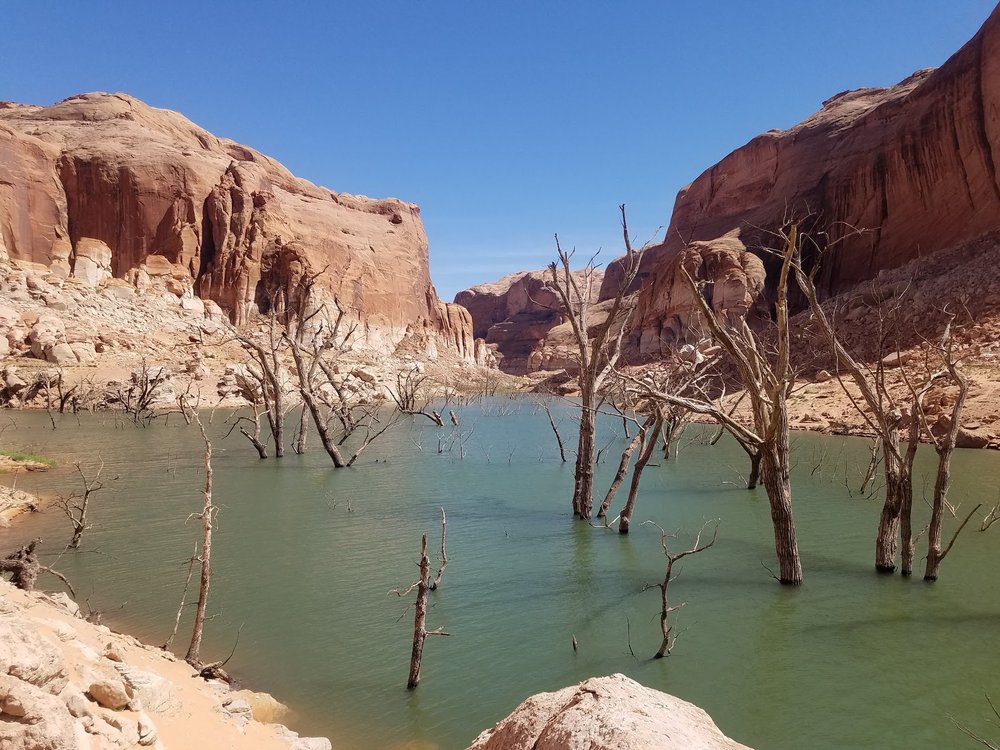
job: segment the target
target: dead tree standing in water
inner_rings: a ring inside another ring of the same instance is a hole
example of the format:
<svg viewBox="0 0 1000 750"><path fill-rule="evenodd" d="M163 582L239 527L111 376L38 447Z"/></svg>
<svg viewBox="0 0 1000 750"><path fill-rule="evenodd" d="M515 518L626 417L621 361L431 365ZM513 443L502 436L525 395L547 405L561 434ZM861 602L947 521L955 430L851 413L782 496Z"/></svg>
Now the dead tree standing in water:
<svg viewBox="0 0 1000 750"><path fill-rule="evenodd" d="M604 321L595 325L592 334L590 317L595 265L592 258L584 269L582 289L570 266L572 252L563 251L556 235L557 261L550 264L548 270L561 302L563 314L569 319L576 345L579 362L577 382L580 393L580 423L572 504L574 515L589 521L592 515L595 454L596 417L602 386L620 357L622 341L628 321L634 309L634 300L629 297L630 288L639 270L639 254L632 249L624 204L619 206L626 254L622 261L622 278Z"/></svg>
<svg viewBox="0 0 1000 750"><path fill-rule="evenodd" d="M424 645L427 635L451 635L440 628L430 632L426 628L426 616L428 596L430 589L430 564L427 554L427 536L423 533L421 545L421 556L419 564L420 578L404 590L397 590L389 593L395 593L401 597L407 595L412 589L417 589L411 656L407 688L412 689L418 685L420 678L420 670Z"/></svg>
<svg viewBox="0 0 1000 750"><path fill-rule="evenodd" d="M212 444L196 411L192 415L198 425L205 447L204 458L206 479L203 494L203 509L201 513L191 515L202 520L203 532L200 560L200 577L198 598L190 645L184 660L197 669L201 669L200 650L207 607L208 596L211 580L211 554L213 523L213 516L216 510L212 500L212 486L213 472L211 463Z"/></svg>
<svg viewBox="0 0 1000 750"><path fill-rule="evenodd" d="M83 483L83 493L81 494L75 492L66 497L58 499L57 503L69 519L73 528L73 535L66 549L75 549L79 548L84 531L91 528L87 520L90 499L91 495L103 489L104 484L99 480L105 464L102 459L100 465L92 478L87 477L80 462L76 462L75 467Z"/></svg>
<svg viewBox="0 0 1000 750"><path fill-rule="evenodd" d="M942 549L942 529L945 509L950 506L947 497L951 482L951 459L959 434L963 409L970 389L969 379L961 369L960 360L953 352L950 320L945 329L939 349L948 376L958 388L950 415L950 424L945 434L940 437L934 435L926 421L926 417L921 410L921 418L928 436L933 442L938 458L938 464L932 506L932 512L928 530L928 545L924 581L937 581L941 562L950 551L962 530L981 505L976 505L957 529L947 547Z"/></svg>
<svg viewBox="0 0 1000 750"><path fill-rule="evenodd" d="M789 472L789 436L787 400L795 379L791 366L787 290L793 255L797 247L797 227L793 226L787 239L776 289L775 314L775 334L776 352L771 357L764 344L742 317L720 320L706 301L703 291L683 264L680 270L703 320L707 325L717 343L729 354L750 401L753 424L752 430L741 425L723 409L704 398L693 399L656 391L645 385L645 395L698 412L711 415L748 445L759 446L761 473L769 501L778 567L777 581L786 585L799 585L803 578L794 520ZM644 385L633 378L632 383Z"/></svg>
<svg viewBox="0 0 1000 750"><path fill-rule="evenodd" d="M669 584L677 577L673 571L674 565L685 557L699 553L713 546L717 538L719 522L716 519L711 540L705 544L701 544L701 537L708 523L699 531L691 547L684 551L677 553L670 553L667 540L676 535L667 535L663 528L658 526L660 530L660 541L667 563L663 581L644 586L643 591L655 587L660 590L661 598L660 624L662 639L661 644L654 657L658 659L670 654L676 640L677 635L672 635L673 629L669 622L669 615L684 606L685 602L674 605L670 604L668 596ZM644 521L643 525L647 524L657 526L652 521Z"/></svg>

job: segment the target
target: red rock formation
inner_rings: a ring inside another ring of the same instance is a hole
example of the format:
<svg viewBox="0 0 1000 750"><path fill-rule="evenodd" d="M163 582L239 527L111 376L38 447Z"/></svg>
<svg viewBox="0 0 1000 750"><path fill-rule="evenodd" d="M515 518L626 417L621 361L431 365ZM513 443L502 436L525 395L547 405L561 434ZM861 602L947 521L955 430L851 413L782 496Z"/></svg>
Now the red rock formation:
<svg viewBox="0 0 1000 750"><path fill-rule="evenodd" d="M1000 227L1000 7L994 11L977 35L939 69L919 71L897 85L886 89L863 89L839 94L826 101L820 111L789 130L763 133L713 166L679 193L664 244L649 249L642 265L645 278L637 323L645 353L655 353L658 331L670 323L665 319L684 302L672 299L677 290L674 270L683 239L711 241L737 229L744 244L752 249L769 240L763 232L780 224L787 213L812 214L815 226L830 230L832 240L844 236L846 225L870 230L841 242L825 255L818 284L826 294L836 293L919 256L971 241Z"/></svg>
<svg viewBox="0 0 1000 750"><path fill-rule="evenodd" d="M544 339L548 332L562 321L561 302L556 291L551 285L547 271L531 271L512 274L492 283L479 285L458 293L454 301L468 310L471 314L474 335L495 346L500 357L500 369L513 374L524 374L529 371L529 357L540 341ZM601 286L603 273L599 268L593 275L592 297L595 301ZM577 274L582 283L582 275Z"/></svg>
<svg viewBox="0 0 1000 750"><path fill-rule="evenodd" d="M13 258L52 265L67 260L73 266L80 243L103 242L111 249L111 272L140 286L158 278L178 295L194 292L219 303L236 322L243 323L255 308L266 309L277 292L294 302L301 275L326 270L317 283L361 321L370 345L392 349L408 332L426 339L430 348L439 345L472 355L471 322L438 300L429 279L427 242L417 206L394 199L380 200L335 193L293 176L282 165L253 149L213 136L177 113L156 109L122 94L85 94L48 107L0 104L0 244Z"/></svg>

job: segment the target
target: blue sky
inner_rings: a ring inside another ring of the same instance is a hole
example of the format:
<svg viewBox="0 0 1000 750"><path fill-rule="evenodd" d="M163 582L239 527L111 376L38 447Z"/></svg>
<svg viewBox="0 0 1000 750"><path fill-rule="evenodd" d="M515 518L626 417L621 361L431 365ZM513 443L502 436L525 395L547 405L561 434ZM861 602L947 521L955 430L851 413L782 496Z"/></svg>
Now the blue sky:
<svg viewBox="0 0 1000 750"><path fill-rule="evenodd" d="M144 2L3 0L0 30L0 99L47 104L84 91L124 91L155 105L181 111L199 125L273 155L297 174L337 191L402 198L420 204L430 243L432 278L446 300L462 288L518 270L542 267L553 257L553 232L567 244L609 260L622 251L615 207L626 202L634 234L643 241L668 222L676 191L730 151L766 129L788 127L818 109L824 99L845 89L893 84L916 69L939 65L973 35L994 7L994 0L902 0L655 2L418 0L333 2L262 2L251 0Z"/></svg>

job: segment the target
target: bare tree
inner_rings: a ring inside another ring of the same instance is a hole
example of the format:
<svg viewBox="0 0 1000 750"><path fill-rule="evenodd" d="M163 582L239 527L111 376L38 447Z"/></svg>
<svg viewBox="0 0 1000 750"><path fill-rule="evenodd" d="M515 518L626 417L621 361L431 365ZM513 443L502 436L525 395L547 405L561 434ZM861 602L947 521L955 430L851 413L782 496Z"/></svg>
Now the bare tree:
<svg viewBox="0 0 1000 750"><path fill-rule="evenodd" d="M648 520L641 525L649 525L656 526L660 531L660 543L667 561L663 581L643 586L644 591L654 587L660 589L661 599L660 624L662 639L661 644L654 657L658 659L670 654L676 641L676 635L669 621L669 616L687 603L671 604L668 594L670 584L678 576L674 572L674 567L679 561L688 556L699 553L713 546L717 538L719 521L715 521L711 540L706 543L701 544L701 537L710 522L706 523L698 533L691 547L681 552L675 553L670 552L667 541L677 535L668 535L663 528Z"/></svg>
<svg viewBox="0 0 1000 750"><path fill-rule="evenodd" d="M27 591L34 591L39 575L44 572L52 575L62 581L69 589L71 594L75 599L76 593L68 579L61 573L40 563L37 556L37 547L41 544L41 540L37 538L0 559L0 573L11 573L10 582L17 588Z"/></svg>
<svg viewBox="0 0 1000 750"><path fill-rule="evenodd" d="M563 251L556 234L557 261L550 264L548 270L561 302L563 312L570 322L577 349L578 364L577 383L580 393L580 422L572 504L574 515L586 520L592 517L596 421L602 387L620 357L622 340L636 303L629 290L639 270L639 254L632 249L624 204L619 206L626 255L622 261L622 278L604 320L591 327L591 302L595 280L593 257L583 269L582 284L571 270L572 252Z"/></svg>
<svg viewBox="0 0 1000 750"><path fill-rule="evenodd" d="M185 660L197 669L201 669L200 650L206 614L208 597L211 580L211 558L213 523L213 516L216 511L212 498L212 487L213 473L211 461L212 453L212 444L198 415L195 411L193 417L199 428L204 443L205 485L203 493L203 508L200 514L192 514L192 516L201 519L203 532L200 559L200 569L199 592L191 639Z"/></svg>
<svg viewBox="0 0 1000 750"><path fill-rule="evenodd" d="M625 505L620 515L618 529L620 534L628 534L630 530L630 524L637 499L642 474L656 447L659 434L663 424L663 419L661 411L658 407L654 407L650 415L640 428L638 437L639 439L640 453L633 468L629 494Z"/></svg>
<svg viewBox="0 0 1000 750"><path fill-rule="evenodd" d="M938 463L932 505L932 511L928 529L928 543L924 581L936 581L939 575L940 565L952 548L959 535L973 515L979 510L981 504L976 505L957 529L947 546L942 549L942 531L945 508L949 507L948 494L951 482L951 460L959 434L963 409L970 389L969 379L962 370L960 359L954 351L951 333L951 322L946 324L939 350L946 372L958 389L950 415L950 424L945 434L939 438L933 433L922 410L920 414L926 433L933 443L938 457Z"/></svg>
<svg viewBox="0 0 1000 750"><path fill-rule="evenodd" d="M268 324L263 336L240 332L233 327L231 335L243 348L249 359L245 372L256 384L255 392L250 400L255 406L258 402L263 405L274 444L275 456L279 458L284 456L284 420L288 409L284 377L285 371L281 361L284 348L284 326L279 322L276 309L273 303L268 318ZM259 429L256 433L259 442ZM241 429L244 435L251 437ZM255 442L259 454L260 449Z"/></svg>
<svg viewBox="0 0 1000 750"><path fill-rule="evenodd" d="M389 593L395 593L401 597L416 589L415 613L411 656L407 688L412 689L416 687L420 680L420 671L424 644L428 635L451 635L440 628L429 632L426 628L426 617L428 594L431 589L430 580L430 564L427 554L427 536L423 533L421 544L421 555L419 563L419 579L404 590L396 590Z"/></svg>
<svg viewBox="0 0 1000 750"><path fill-rule="evenodd" d="M565 463L567 460L563 441L557 425L552 416L551 410L546 402L541 398L538 403L546 413L549 424L555 436L559 452L561 462Z"/></svg>
<svg viewBox="0 0 1000 750"><path fill-rule="evenodd" d="M162 396L165 386L170 377L170 372L164 366L150 366L144 358L138 369L132 372L129 382L121 386L106 396L107 404L118 404L136 425L148 426L156 415L154 406Z"/></svg>
<svg viewBox="0 0 1000 750"><path fill-rule="evenodd" d="M67 496L58 499L57 504L70 520L74 532L66 549L75 549L79 548L84 531L90 528L87 518L91 495L104 488L104 484L99 480L104 467L104 462L101 458L100 463L93 477L88 477L84 471L81 462L75 462L75 468L81 479L83 486L82 494L78 492L74 492Z"/></svg>
<svg viewBox="0 0 1000 750"><path fill-rule="evenodd" d="M447 518L444 508L441 506L441 545L440 547L441 563L434 579L430 585L430 590L434 591L438 588L442 579L445 570L448 564L448 559L446 545Z"/></svg>
<svg viewBox="0 0 1000 750"><path fill-rule="evenodd" d="M396 372L396 389L390 393L400 412L408 415L423 416L429 419L437 426L443 427L444 423L440 412L430 408L431 399L426 386L428 377L415 368L405 372ZM453 422L457 425L456 418L453 417Z"/></svg>
<svg viewBox="0 0 1000 750"><path fill-rule="evenodd" d="M814 280L819 268L818 262L808 274L804 269L799 252L793 265L797 284L807 300L812 317L835 357L838 379L855 408L875 435L879 443L885 482L885 497L875 542L875 567L878 572L893 573L896 569L896 561L899 550L898 537L903 539L903 572L908 575L912 565L912 536L910 530L909 512L912 507L912 468L916 450L915 431L911 429L911 448L903 451L899 433L903 420L903 412L890 390L885 373L884 351L889 335L887 323L893 312L880 309L878 338L880 355L873 368L867 367L849 353L836 333L833 323L820 303ZM841 374L841 367L858 388L865 409L844 384ZM817 242L813 238L806 237L815 247L818 256L822 254ZM792 224L792 234L797 233L797 225ZM911 411L917 410L920 404L912 404ZM789 238L783 229L780 235ZM901 526L903 515L907 519Z"/></svg>
<svg viewBox="0 0 1000 750"><path fill-rule="evenodd" d="M802 583L803 576L796 535L791 494L787 400L795 379L790 360L789 322L787 293L788 278L797 244L797 226L793 225L787 237L776 287L774 344L776 348L773 354L742 316L736 315L720 320L710 307L701 288L686 267L681 266L681 274L690 290L701 317L718 345L728 353L750 402L753 428L744 426L722 407L704 396L693 398L657 390L632 377L632 384L644 387L643 394L650 398L713 417L737 438L751 456L758 453L762 478L769 501L779 571L776 577L782 584L795 585Z"/></svg>

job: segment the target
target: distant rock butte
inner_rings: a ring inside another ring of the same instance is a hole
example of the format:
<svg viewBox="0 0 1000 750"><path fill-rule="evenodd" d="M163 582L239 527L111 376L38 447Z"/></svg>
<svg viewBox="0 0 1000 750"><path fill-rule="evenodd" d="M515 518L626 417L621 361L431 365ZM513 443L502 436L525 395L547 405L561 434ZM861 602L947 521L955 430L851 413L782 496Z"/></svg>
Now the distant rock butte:
<svg viewBox="0 0 1000 750"><path fill-rule="evenodd" d="M318 283L361 321L368 345L386 350L406 338L433 353L438 347L453 349L469 360L475 355L471 318L464 309L439 301L429 278L427 241L417 206L395 199L379 200L333 192L294 176L278 162L250 148L212 135L177 113L153 107L124 94L91 93L72 97L48 108L0 102L0 252L13 260L42 264L95 285L107 277L126 279L141 289L151 285L181 296L194 294L217 302L235 323L246 323L254 309L266 309L273 294L282 290L291 301L304 274L324 271Z"/></svg>
<svg viewBox="0 0 1000 750"><path fill-rule="evenodd" d="M561 303L548 271L516 272L495 282L478 285L458 293L454 302L468 310L472 318L474 336L485 340L500 356L500 369L512 374L523 374L532 370L532 355L551 329L563 322ZM591 298L596 301L602 284L603 270L598 268L593 275ZM576 273L578 283L583 284L583 273Z"/></svg>
<svg viewBox="0 0 1000 750"><path fill-rule="evenodd" d="M553 693L541 693L525 700L511 715L480 735L468 750L646 750L750 750L724 735L706 712L694 705L668 694L648 688L620 674L592 679Z"/></svg>
<svg viewBox="0 0 1000 750"><path fill-rule="evenodd" d="M686 290L678 286L675 271L684 243L694 240L712 244L733 233L750 250L774 241L764 234L780 225L785 216L811 214L813 226L829 231L831 240L843 238L851 226L869 231L841 240L824 258L818 282L823 294L835 294L920 256L968 243L1000 227L1000 6L972 39L937 70L921 70L893 87L860 89L831 96L817 113L788 130L763 133L723 159L679 192L664 243L645 251L640 280L641 289L634 341L644 354L656 355L670 341ZM614 263L606 275L602 299L610 295L620 275ZM708 262L700 269L702 277L713 278ZM741 251L737 249L727 265L736 267ZM768 257L765 264L773 277L776 262ZM727 272L727 296L734 276Z"/></svg>

